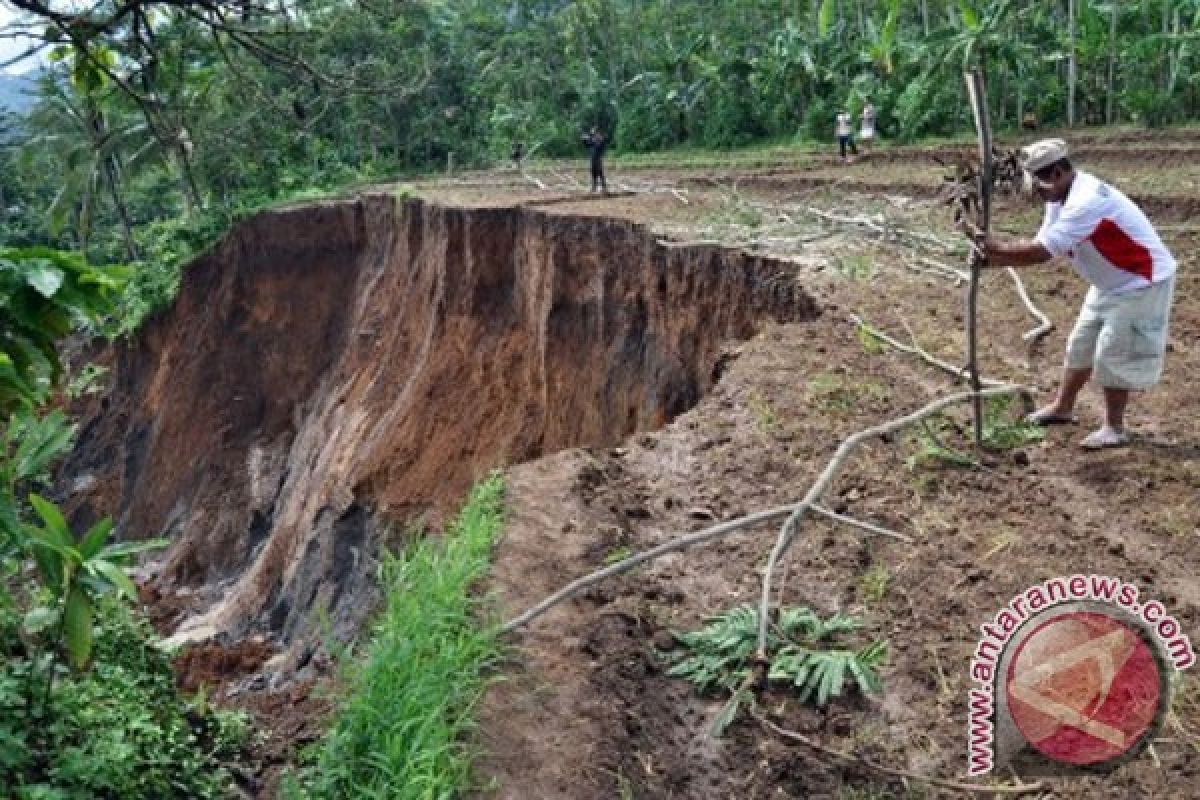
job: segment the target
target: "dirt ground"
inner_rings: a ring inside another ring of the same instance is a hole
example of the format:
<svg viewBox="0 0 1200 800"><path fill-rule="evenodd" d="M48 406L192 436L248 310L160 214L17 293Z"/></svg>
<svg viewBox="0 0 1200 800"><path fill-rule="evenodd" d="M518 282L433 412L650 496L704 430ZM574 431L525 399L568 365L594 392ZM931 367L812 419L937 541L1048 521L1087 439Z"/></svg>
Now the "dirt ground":
<svg viewBox="0 0 1200 800"><path fill-rule="evenodd" d="M461 208L527 207L556 215L627 220L649 228L666 248L719 245L775 259L816 308L787 324L764 322L752 339L727 344L712 367L721 378L690 411L611 447L559 450L508 468L510 515L489 586L506 618L622 553L642 550L686 532L800 499L844 438L956 390L954 379L895 349L875 347L857 333L851 314L958 365L964 360L962 246L937 195L944 170L932 159L964 152L962 147L885 148L846 166L821 153L750 164L628 167L609 164L610 196L589 195L582 167L548 166L464 174L410 186L418 196ZM817 712L781 690L764 694L763 709L779 725L898 768L959 780L965 776L968 670L980 629L1015 594L1043 578L1093 572L1123 577L1163 603L1193 637L1200 629L1197 536L1200 531L1200 401L1192 389L1200 375L1200 277L1197 273L1200 132L1123 133L1079 135L1076 163L1112 181L1145 206L1180 262L1165 378L1129 410L1136 443L1124 450L1086 455L1076 444L1100 419L1099 395L1086 392L1076 425L1050 429L1046 439L973 468L913 462L919 444L908 434L869 444L846 464L824 499L833 509L913 537L911 545L810 517L780 569L778 603L859 614L867 621L861 640L887 639L889 651L881 697L848 696ZM500 800L634 798L930 798L961 794L888 777L781 740L744 717L719 739L707 732L725 697L699 697L686 683L667 677L656 651L710 615L757 600L763 567L778 527L765 524L643 567L557 607L511 638L511 658L482 706L480 797ZM181 681L216 683L221 698L251 709L266 732L243 787L252 795L273 797L280 768L318 734L329 707L328 664L309 652L291 683L269 679L273 649L257 641L197 649L180 664ZM980 298L981 366L986 376L1035 386L1043 399L1055 385L1065 339L1086 288L1064 262L1022 272L1030 294L1056 327L1038 348L1027 350L1021 334L1035 325L1003 269L987 273ZM1172 711L1149 752L1106 776L1047 778L1043 797L1195 798L1200 769L1200 681L1190 672L1178 675ZM1032 232L1041 210L1017 198L1001 198L994 226L1012 233ZM163 599L160 619L176 619L186 603ZM948 415L963 433L969 423L966 407Z"/></svg>
<svg viewBox="0 0 1200 800"><path fill-rule="evenodd" d="M813 321L768 326L735 352L718 385L695 407L659 431L637 435L620 447L560 453L510 470L511 518L498 554L492 587L511 616L619 552L643 550L684 532L799 499L846 435L918 408L954 388L953 379L896 350L867 348L848 319L852 313L955 364L963 361L963 286L920 268L924 258L962 269L937 192L941 171L922 148L870 155L847 167L822 158L742 172L609 169L614 197L580 196L579 178L556 171L465 176L420 189L465 205L515 201L571 214L612 215L643 222L677 241L718 239L792 260L800 285L818 300L822 313ZM810 518L781 569L781 603L864 615L868 638L886 638L890 648L882 697L834 702L826 712L806 709L782 691L767 694L764 705L778 724L892 766L953 779L965 776L968 670L980 627L1015 594L1046 577L1093 572L1123 577L1164 603L1192 635L1200 629L1197 536L1200 531L1200 402L1192 389L1200 375L1200 277L1196 273L1195 161L1200 135L1137 139L1089 137L1075 155L1078 166L1097 172L1142 202L1180 262L1166 373L1161 385L1131 403L1132 448L1087 454L1076 443L1101 420L1099 392L1086 391L1076 425L1051 429L1045 440L976 468L907 464L918 446L909 435L869 446L845 466L826 498L835 509L915 537L911 545ZM500 798L833 798L950 797L960 793L901 782L779 740L752 720L742 719L720 740L706 732L724 698L701 697L664 673L654 650L715 612L757 601L762 568L778 528L767 524L649 565L558 607L515 636L511 671L489 694L479 741L487 753L482 771L496 786L480 796ZM987 273L981 296L981 365L986 376L1037 386L1043 400L1055 385L1067 333L1086 288L1064 262L1022 271L1033 299L1056 324L1052 335L1031 352L1020 335L1034 325L1004 270ZM1106 776L1046 778L1045 797L1195 797L1200 743L1200 680L1179 673L1171 713L1149 752ZM1031 233L1041 209L1005 198L994 216L997 229ZM845 218L868 216L877 227L822 220L807 207ZM966 428L966 408L951 414Z"/></svg>

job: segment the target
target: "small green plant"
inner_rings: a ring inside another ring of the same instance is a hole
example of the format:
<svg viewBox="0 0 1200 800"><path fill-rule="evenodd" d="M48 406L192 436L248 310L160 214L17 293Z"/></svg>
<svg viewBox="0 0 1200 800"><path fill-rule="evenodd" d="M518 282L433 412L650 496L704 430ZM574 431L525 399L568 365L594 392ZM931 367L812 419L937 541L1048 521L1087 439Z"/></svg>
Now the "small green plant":
<svg viewBox="0 0 1200 800"><path fill-rule="evenodd" d="M619 546L609 551L604 558L604 563L606 566L618 563L625 560L630 557L633 553L632 549L627 546Z"/></svg>
<svg viewBox="0 0 1200 800"><path fill-rule="evenodd" d="M947 465L961 467L978 467L979 461L966 450L972 446L965 438L962 430L944 415L936 415L924 421L919 431L912 436L917 450L905 461L910 470L938 465ZM1014 416L1012 408L1013 397L988 398L984 406L984 418L982 427L984 447L993 450L1011 450L1043 440L1045 434L1044 429ZM962 442L961 449L945 444L952 438Z"/></svg>
<svg viewBox="0 0 1200 800"><path fill-rule="evenodd" d="M747 404L754 417L757 428L764 433L771 433L778 429L779 422L773 408L767 399L755 390L750 393Z"/></svg>
<svg viewBox="0 0 1200 800"><path fill-rule="evenodd" d="M106 518L96 523L77 541L58 507L33 493L29 499L42 525L23 525L31 553L40 577L42 590L49 602L32 607L25 615L23 629L28 636L48 636L50 646L56 650L60 645L65 647L68 663L77 670L86 666L91 656L95 604L100 596L115 592L129 600L136 599L136 588L123 569L122 562L131 555L167 545L166 540L105 544L114 525ZM47 679L54 679L52 670Z"/></svg>
<svg viewBox="0 0 1200 800"><path fill-rule="evenodd" d="M954 432L950 422L942 415L936 415L923 421L919 432L913 434L916 451L906 459L906 465L911 470L947 465L961 467L971 467L978 466L978 461L967 453L948 446L943 443L944 438Z"/></svg>
<svg viewBox="0 0 1200 800"><path fill-rule="evenodd" d="M872 355L882 353L886 348L886 343L864 326L860 325L856 327L856 335L865 353Z"/></svg>
<svg viewBox="0 0 1200 800"><path fill-rule="evenodd" d="M876 564L860 577L860 584L864 600L873 604L878 604L886 597L891 577L890 569L884 564Z"/></svg>
<svg viewBox="0 0 1200 800"><path fill-rule="evenodd" d="M887 642L877 641L856 650L822 646L845 634L861 629L860 619L838 613L823 619L808 607L783 608L771 626L768 648L773 655L768 671L769 682L788 685L798 692L800 700L825 707L832 698L840 697L849 683L865 693L876 693L882 690L877 668L886 660ZM741 706L750 699L743 687L749 677L757 644L758 612L749 605L735 608L709 619L699 631L674 634L682 649L665 654L670 666L667 674L685 679L702 692L721 690L731 692L731 699L717 716L713 726L714 735L720 735L735 718Z"/></svg>
<svg viewBox="0 0 1200 800"><path fill-rule="evenodd" d="M875 271L874 263L870 255L863 253L856 253L851 255L834 258L833 265L836 271L843 276L857 282L869 282L874 275Z"/></svg>
<svg viewBox="0 0 1200 800"><path fill-rule="evenodd" d="M1011 450L1041 441L1045 438L1045 428L1028 422L1021 416L1014 416L1013 410L1014 396L1003 396L987 399L984 408L983 431L983 439L985 446L999 450Z"/></svg>
<svg viewBox="0 0 1200 800"><path fill-rule="evenodd" d="M110 370L106 367L95 364L87 364L74 376L68 382L65 392L68 398L74 399L89 395L95 394L105 391L104 379Z"/></svg>

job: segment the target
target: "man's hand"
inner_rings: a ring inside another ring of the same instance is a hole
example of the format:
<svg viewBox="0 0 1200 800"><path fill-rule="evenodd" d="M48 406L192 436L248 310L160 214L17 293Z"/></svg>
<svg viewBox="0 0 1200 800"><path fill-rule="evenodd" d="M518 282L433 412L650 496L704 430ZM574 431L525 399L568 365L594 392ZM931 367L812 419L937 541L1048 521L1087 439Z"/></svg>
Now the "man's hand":
<svg viewBox="0 0 1200 800"><path fill-rule="evenodd" d="M975 254L986 264L987 260L989 246L988 236L976 225L964 216L961 216L958 220L958 227L969 239Z"/></svg>

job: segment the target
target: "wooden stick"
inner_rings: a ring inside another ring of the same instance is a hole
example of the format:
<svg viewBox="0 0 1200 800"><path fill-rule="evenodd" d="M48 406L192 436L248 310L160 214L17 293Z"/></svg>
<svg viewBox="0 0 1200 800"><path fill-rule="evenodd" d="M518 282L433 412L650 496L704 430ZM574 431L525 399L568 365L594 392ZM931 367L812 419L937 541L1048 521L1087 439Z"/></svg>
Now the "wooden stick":
<svg viewBox="0 0 1200 800"><path fill-rule="evenodd" d="M978 180L979 211L978 228L986 237L990 226L990 198L993 167L992 160L992 141L987 102L987 93L982 71L974 70L965 75L968 93L975 121L980 161ZM983 447L983 417L982 400L978 396L981 386L978 373L977 344L977 315L980 272L986 261L974 248L969 261L971 278L967 297L967 331L968 369L972 388L977 395L973 400L975 442L978 449Z"/></svg>

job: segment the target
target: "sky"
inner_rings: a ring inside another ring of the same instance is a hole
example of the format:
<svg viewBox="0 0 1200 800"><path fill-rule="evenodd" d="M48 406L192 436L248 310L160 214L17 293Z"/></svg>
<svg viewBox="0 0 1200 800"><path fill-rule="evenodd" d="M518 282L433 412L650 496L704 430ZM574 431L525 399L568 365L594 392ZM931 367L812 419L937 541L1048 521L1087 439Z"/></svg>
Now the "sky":
<svg viewBox="0 0 1200 800"><path fill-rule="evenodd" d="M0 43L0 63L4 63L10 58L23 52L31 43L27 40L1 38ZM7 4L0 0L0 30L16 19L16 12ZM30 59L7 68L3 71L16 74L26 71L34 67L37 63L36 59Z"/></svg>

